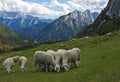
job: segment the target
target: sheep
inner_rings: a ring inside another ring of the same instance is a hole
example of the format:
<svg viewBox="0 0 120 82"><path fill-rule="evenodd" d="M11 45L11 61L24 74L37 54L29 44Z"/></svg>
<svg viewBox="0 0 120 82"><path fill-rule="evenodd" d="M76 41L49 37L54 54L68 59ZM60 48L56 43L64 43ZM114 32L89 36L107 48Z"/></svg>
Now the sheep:
<svg viewBox="0 0 120 82"><path fill-rule="evenodd" d="M28 61L26 57L24 56L20 56L22 57L19 57L18 63L19 62L21 66L20 67L22 72L25 72L26 70L26 64Z"/></svg>
<svg viewBox="0 0 120 82"><path fill-rule="evenodd" d="M55 51L52 50L47 50L46 52L50 54L53 55L55 61L55 56L56 56L56 54ZM52 67L51 65L50 68L48 68L49 69L49 71L54 71L54 69L51 69ZM51 70L50 69L51 69Z"/></svg>
<svg viewBox="0 0 120 82"><path fill-rule="evenodd" d="M45 71L48 71L48 67L47 66L55 67L56 66L53 55L50 54L46 52L40 51L36 51L34 54L34 67L33 71L36 71L36 65L38 65L39 69L38 67L39 71L43 70L41 68L43 64L45 67Z"/></svg>
<svg viewBox="0 0 120 82"><path fill-rule="evenodd" d="M74 48L70 50L67 51L71 53L69 54L71 59L70 58L71 62L72 64L73 62L73 65L77 66L75 67L80 67L80 56L81 50L78 48Z"/></svg>
<svg viewBox="0 0 120 82"><path fill-rule="evenodd" d="M15 63L14 62L13 57L8 57L10 58L5 59L2 65L3 68L5 72L9 74L10 73L14 70L11 68L13 68Z"/></svg>
<svg viewBox="0 0 120 82"><path fill-rule="evenodd" d="M66 71L68 71L70 67L69 65L70 59L68 53L69 55L69 52L65 50L61 49L60 48L57 52L61 57L62 63L61 61L62 65L62 68ZM58 58L59 58L59 57L58 56Z"/></svg>
<svg viewBox="0 0 120 82"><path fill-rule="evenodd" d="M53 55L55 61L56 52L55 54L55 51L51 50L47 50L46 52Z"/></svg>
<svg viewBox="0 0 120 82"><path fill-rule="evenodd" d="M49 53L53 55L54 57L55 63L56 65L54 71L56 72L60 72L60 68L62 63L62 55L59 53L52 50L47 50L47 53Z"/></svg>

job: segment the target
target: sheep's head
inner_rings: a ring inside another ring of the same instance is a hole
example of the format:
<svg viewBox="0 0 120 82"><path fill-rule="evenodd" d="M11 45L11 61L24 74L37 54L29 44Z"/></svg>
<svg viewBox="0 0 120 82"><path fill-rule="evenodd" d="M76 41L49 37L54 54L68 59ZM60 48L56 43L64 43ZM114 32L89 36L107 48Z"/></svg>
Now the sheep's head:
<svg viewBox="0 0 120 82"><path fill-rule="evenodd" d="M20 67L22 72L25 72L26 71L26 67L22 66Z"/></svg>
<svg viewBox="0 0 120 82"><path fill-rule="evenodd" d="M65 64L62 66L65 71L69 71L70 66L66 64Z"/></svg>
<svg viewBox="0 0 120 82"><path fill-rule="evenodd" d="M14 62L17 62L18 61L20 56L14 56L13 58Z"/></svg>
<svg viewBox="0 0 120 82"><path fill-rule="evenodd" d="M76 66L76 67L80 67L81 65L82 64L78 61L75 62Z"/></svg>
<svg viewBox="0 0 120 82"><path fill-rule="evenodd" d="M55 67L54 71L59 72L60 72L60 66L59 65L55 65Z"/></svg>
<svg viewBox="0 0 120 82"><path fill-rule="evenodd" d="M12 72L11 69L7 69L6 72L9 74Z"/></svg>

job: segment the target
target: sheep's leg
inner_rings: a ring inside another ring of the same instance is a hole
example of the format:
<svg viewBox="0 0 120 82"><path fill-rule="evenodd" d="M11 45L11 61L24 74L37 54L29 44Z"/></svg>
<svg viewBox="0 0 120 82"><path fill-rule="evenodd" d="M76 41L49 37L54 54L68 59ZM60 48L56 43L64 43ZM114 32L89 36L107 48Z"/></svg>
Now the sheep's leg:
<svg viewBox="0 0 120 82"><path fill-rule="evenodd" d="M33 71L33 72L38 71L36 69L37 63L38 62L34 62Z"/></svg>
<svg viewBox="0 0 120 82"><path fill-rule="evenodd" d="M41 72L42 70L42 64L39 64L38 67L38 71Z"/></svg>
<svg viewBox="0 0 120 82"><path fill-rule="evenodd" d="M74 67L74 63L72 62L70 63L72 68Z"/></svg>
<svg viewBox="0 0 120 82"><path fill-rule="evenodd" d="M48 65L45 65L45 72L48 72Z"/></svg>
<svg viewBox="0 0 120 82"><path fill-rule="evenodd" d="M49 72L55 71L54 70L54 66L53 65L49 65L49 69L48 67Z"/></svg>

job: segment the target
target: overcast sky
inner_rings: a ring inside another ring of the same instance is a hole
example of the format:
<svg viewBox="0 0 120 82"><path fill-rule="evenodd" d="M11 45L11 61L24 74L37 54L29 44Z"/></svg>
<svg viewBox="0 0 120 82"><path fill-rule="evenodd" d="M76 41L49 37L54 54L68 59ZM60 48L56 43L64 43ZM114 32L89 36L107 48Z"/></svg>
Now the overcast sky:
<svg viewBox="0 0 120 82"><path fill-rule="evenodd" d="M91 10L93 12L101 12L102 8L103 10L106 5L107 5L108 1L109 0L0 0L0 11L21 12L22 13L31 15L38 16L42 18L56 18L62 15L67 14L70 12L75 11L73 10L85 11L87 9Z"/></svg>

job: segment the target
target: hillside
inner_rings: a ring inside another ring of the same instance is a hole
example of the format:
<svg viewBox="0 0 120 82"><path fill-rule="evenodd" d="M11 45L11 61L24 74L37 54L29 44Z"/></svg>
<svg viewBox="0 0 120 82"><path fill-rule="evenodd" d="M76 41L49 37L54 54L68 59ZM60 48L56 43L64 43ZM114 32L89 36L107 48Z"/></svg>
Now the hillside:
<svg viewBox="0 0 120 82"><path fill-rule="evenodd" d="M102 35L106 34L107 33L112 32L116 30L119 30L120 28L120 11L119 13L120 9L120 5L119 7L120 3L120 0L109 0L108 4L104 9L99 16L95 21L94 23L88 26L80 32L79 32L77 36L80 37L87 36Z"/></svg>
<svg viewBox="0 0 120 82"><path fill-rule="evenodd" d="M1 34L0 36L0 52L7 51L8 51L13 48L14 48L15 45L9 43L6 39L7 38L4 38Z"/></svg>
<svg viewBox="0 0 120 82"><path fill-rule="evenodd" d="M19 66L19 64L17 63L14 70L15 72L11 74L6 74L0 67L0 82L39 82L37 81L44 82L119 82L120 80L120 40L119 35L120 37L120 30L109 35L100 36L94 37L85 38L77 39L73 39L65 42L61 42L52 44L48 44L40 45L39 47L27 50L22 51L12 52L0 54L0 65L2 65L3 60L7 57L17 55L23 55L27 57L29 61L28 65L27 66L27 70L25 73L21 73ZM66 49L70 49L74 47L78 47L82 50L81 59L82 66L79 68L74 68L67 72L54 73L46 72L35 72L35 73L31 70L33 70L33 55L36 50L41 50L46 51L44 50L49 49L56 50L61 48ZM64 46L61 45L65 44L64 45Z"/></svg>
<svg viewBox="0 0 120 82"><path fill-rule="evenodd" d="M0 43L1 44L0 47L1 47L0 49L4 48L5 47L5 49L2 49L7 51L7 48L9 49L10 47L13 47L13 46L21 46L21 45L24 45L24 40L26 39L20 35L16 32L9 28L4 26L4 25L0 24ZM6 46L6 47L5 47Z"/></svg>

